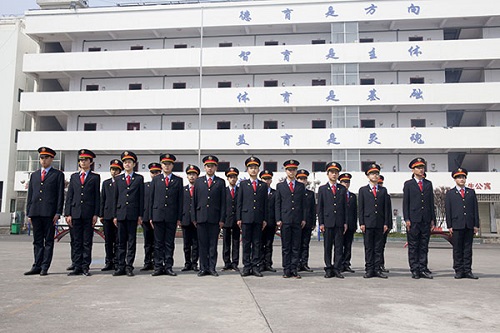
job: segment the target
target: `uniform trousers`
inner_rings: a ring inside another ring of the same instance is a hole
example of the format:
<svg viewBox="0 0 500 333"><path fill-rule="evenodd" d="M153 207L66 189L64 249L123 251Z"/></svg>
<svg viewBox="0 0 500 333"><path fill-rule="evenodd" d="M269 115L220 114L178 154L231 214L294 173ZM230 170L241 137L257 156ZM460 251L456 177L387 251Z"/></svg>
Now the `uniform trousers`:
<svg viewBox="0 0 500 333"><path fill-rule="evenodd" d="M284 272L286 274L296 273L298 268L300 251L301 237L301 231L302 229L300 223L283 223L281 226L282 248L282 257Z"/></svg>
<svg viewBox="0 0 500 333"><path fill-rule="evenodd" d="M173 222L165 222L163 221L159 222L153 221L154 227L154 263L156 271L168 270L172 269L174 260L173 259L174 250L175 246L175 235L177 227L177 223Z"/></svg>
<svg viewBox="0 0 500 333"><path fill-rule="evenodd" d="M244 273L252 270L259 272L260 260L261 241L262 233L262 223L242 223L242 237L243 255L243 259Z"/></svg>
<svg viewBox="0 0 500 333"><path fill-rule="evenodd" d="M149 265L153 263L154 262L155 240L155 233L149 221L143 221L142 225L144 241L144 266Z"/></svg>
<svg viewBox="0 0 500 333"><path fill-rule="evenodd" d="M236 224L231 227L223 227L223 260L226 267L233 265L238 266L239 262L240 242L240 229Z"/></svg>
<svg viewBox="0 0 500 333"><path fill-rule="evenodd" d="M113 220L105 219L103 222L103 229L105 237L105 263L106 265L110 264L117 265L117 249L118 245L117 238L117 227L114 225Z"/></svg>
<svg viewBox="0 0 500 333"><path fill-rule="evenodd" d="M453 249L453 268L457 274L466 274L472 272L471 265L472 267L472 246L473 242L474 230L466 228L464 229L453 229L452 239Z"/></svg>
<svg viewBox="0 0 500 333"><path fill-rule="evenodd" d="M275 226L270 227L266 226L262 232L261 245L261 253L260 264L262 268L272 267L273 263L272 259L273 249L273 244L276 230Z"/></svg>
<svg viewBox="0 0 500 333"><path fill-rule="evenodd" d="M366 228L364 235L365 261L365 271L370 274L380 271L383 243L383 228Z"/></svg>
<svg viewBox="0 0 500 333"><path fill-rule="evenodd" d="M334 270L340 272L342 268L343 242L343 227L326 227L324 233L324 254L325 270ZM332 248L334 253L333 260L333 266L332 263Z"/></svg>
<svg viewBox="0 0 500 333"><path fill-rule="evenodd" d="M185 261L185 265L190 266L197 265L198 263L199 255L197 227L195 227L192 223L188 226L182 226L183 238L183 248Z"/></svg>
<svg viewBox="0 0 500 333"><path fill-rule="evenodd" d="M348 228L345 233L343 239L343 251L341 263L341 267L343 268L347 268L351 266L352 250L352 245L354 237L354 235L356 231L355 229Z"/></svg>
<svg viewBox="0 0 500 333"><path fill-rule="evenodd" d="M125 269L130 270L134 269L133 265L135 260L136 250L137 221L138 220L118 220L118 249L117 253L118 261L118 270L123 270Z"/></svg>
<svg viewBox="0 0 500 333"><path fill-rule="evenodd" d="M424 271L427 267L428 257L428 245L430 237L430 223L418 222L420 223L412 223L409 232L407 232L408 252L409 265L411 272L416 273L420 273Z"/></svg>
<svg viewBox="0 0 500 333"><path fill-rule="evenodd" d="M78 270L84 269L88 270L91 263L91 259L93 240L93 233L94 229L92 225L92 218L87 218L83 219L72 219L73 227L73 241L74 261L75 269Z"/></svg>
<svg viewBox="0 0 500 333"><path fill-rule="evenodd" d="M309 249L311 238L312 231L312 227L307 225L302 229L301 234L301 244L299 258L299 266L308 266L309 254Z"/></svg>
<svg viewBox="0 0 500 333"><path fill-rule="evenodd" d="M34 262L32 268L35 269L48 270L51 264L52 259L53 255L54 241L55 228L53 222L53 217L32 217L31 222L33 229Z"/></svg>
<svg viewBox="0 0 500 333"><path fill-rule="evenodd" d="M216 264L218 255L217 248L218 239L220 231L219 224L217 223L210 223L206 222L197 224L198 240L199 244L200 266L200 270L208 272L215 271Z"/></svg>

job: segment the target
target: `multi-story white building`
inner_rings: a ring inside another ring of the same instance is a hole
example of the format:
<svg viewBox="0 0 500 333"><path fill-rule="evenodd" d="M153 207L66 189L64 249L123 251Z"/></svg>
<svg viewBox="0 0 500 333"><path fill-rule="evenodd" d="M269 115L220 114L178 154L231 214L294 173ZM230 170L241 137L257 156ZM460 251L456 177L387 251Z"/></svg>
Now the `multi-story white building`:
<svg viewBox="0 0 500 333"><path fill-rule="evenodd" d="M33 90L33 79L24 74L22 70L23 57L25 53L35 53L37 49L37 44L24 34L24 22L22 18L16 17L1 17L0 22L0 112L1 116L0 125L0 149L1 153L0 166L0 226L8 225L10 221L10 213L23 208L16 206L16 194L14 190L14 180L16 167L18 132L22 130L30 130L30 119L26 122L26 116L19 111L21 92Z"/></svg>
<svg viewBox="0 0 500 333"><path fill-rule="evenodd" d="M27 34L40 44L40 52L25 55L24 72L36 78L37 88L34 93L23 93L21 111L33 117L35 130L19 134L18 187L28 171L36 167L36 150L41 144L57 149L60 166L67 171L76 170L77 149L88 148L97 152L96 171L107 172L109 160L125 149L139 154L139 172L147 172L147 163L158 160L159 152L172 152L178 156L177 170L181 172L188 163L199 164L201 155L218 154L222 168L231 165L243 169L243 162L251 153L261 158L266 168L282 173L282 161L293 157L314 174L312 178L324 183L324 165L331 160L340 161L345 170L354 174L353 191L367 182L362 170L367 163L379 162L393 198L394 214L401 217L401 195L403 182L410 177L408 162L418 155L428 160L428 177L436 186L454 186L449 172L459 165L470 170L469 182L480 195L482 233L496 232L500 211L500 154L500 18L500 2L490 1L441 0L345 1L269 0L219 2L177 1L173 4L90 8L73 8L33 11L26 13ZM55 0L38 0L41 4Z"/></svg>

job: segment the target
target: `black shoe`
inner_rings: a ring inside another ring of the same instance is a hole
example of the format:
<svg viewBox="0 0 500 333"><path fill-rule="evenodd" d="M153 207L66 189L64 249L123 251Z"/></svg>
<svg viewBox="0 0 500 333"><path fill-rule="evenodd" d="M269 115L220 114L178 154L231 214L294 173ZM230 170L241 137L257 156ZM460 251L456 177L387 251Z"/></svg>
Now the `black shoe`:
<svg viewBox="0 0 500 333"><path fill-rule="evenodd" d="M468 272L464 274L464 278L470 279L474 279L476 280L479 278L476 276L471 272Z"/></svg>
<svg viewBox="0 0 500 333"><path fill-rule="evenodd" d="M388 276L382 273L384 272L381 271L377 271L379 272L375 272L375 276L379 278L386 279L388 278Z"/></svg>
<svg viewBox="0 0 500 333"><path fill-rule="evenodd" d="M373 278L375 276L374 273L370 272L366 272L363 277L366 278Z"/></svg>
<svg viewBox="0 0 500 333"><path fill-rule="evenodd" d="M333 271L333 276L335 276L337 278L344 279L344 277L341 273L340 271L336 270Z"/></svg>
<svg viewBox="0 0 500 333"><path fill-rule="evenodd" d="M151 264L146 264L139 270L142 271L147 271L154 270L154 266Z"/></svg>
<svg viewBox="0 0 500 333"><path fill-rule="evenodd" d="M327 273L326 271L324 277L327 278L332 278L333 276L331 272L327 271Z"/></svg>
<svg viewBox="0 0 500 333"><path fill-rule="evenodd" d="M128 269L126 270L126 274L128 277L132 277L136 275L134 274L132 269Z"/></svg>
<svg viewBox="0 0 500 333"><path fill-rule="evenodd" d="M300 272L306 271L304 267L305 266L300 265L300 267L299 265L297 271Z"/></svg>
<svg viewBox="0 0 500 333"><path fill-rule="evenodd" d="M83 274L85 276L91 276L91 272L90 274L89 269L83 269L82 275Z"/></svg>
<svg viewBox="0 0 500 333"><path fill-rule="evenodd" d="M48 271L47 270L43 270L40 272L40 276L47 276L48 275Z"/></svg>
<svg viewBox="0 0 500 333"><path fill-rule="evenodd" d="M37 275L41 273L41 269L40 268L36 269L38 268L32 268L31 270L24 273L24 275Z"/></svg>
<svg viewBox="0 0 500 333"><path fill-rule="evenodd" d="M114 265L110 263L109 263L105 265L106 266L102 268L101 271L107 271L114 270Z"/></svg>
<svg viewBox="0 0 500 333"><path fill-rule="evenodd" d="M232 264L231 267L231 269L235 271L235 272L239 272L240 271L237 264Z"/></svg>
<svg viewBox="0 0 500 333"><path fill-rule="evenodd" d="M427 268L426 268L422 271L430 275L431 274L432 274L434 273Z"/></svg>
<svg viewBox="0 0 500 333"><path fill-rule="evenodd" d="M204 276L209 275L209 272L207 271L199 270L198 274L196 274L200 277Z"/></svg>
<svg viewBox="0 0 500 333"><path fill-rule="evenodd" d="M433 276L428 273L424 271L420 273L420 277L422 278L429 279L433 279Z"/></svg>
<svg viewBox="0 0 500 333"><path fill-rule="evenodd" d="M256 270L253 270L253 275L257 277L263 277L263 274Z"/></svg>
<svg viewBox="0 0 500 333"><path fill-rule="evenodd" d="M171 269L166 269L165 272L166 275L173 276L177 276L177 274Z"/></svg>
<svg viewBox="0 0 500 333"><path fill-rule="evenodd" d="M68 271L74 271L75 270L75 266L73 264L69 266L65 269Z"/></svg>
<svg viewBox="0 0 500 333"><path fill-rule="evenodd" d="M290 278L293 276L289 273L284 273L283 276L283 278Z"/></svg>
<svg viewBox="0 0 500 333"><path fill-rule="evenodd" d="M386 269L385 266L381 266L380 269L381 272L385 273L389 273L389 270Z"/></svg>
<svg viewBox="0 0 500 333"><path fill-rule="evenodd" d="M463 273L456 272L454 276L455 279L461 279L465 277Z"/></svg>
<svg viewBox="0 0 500 333"><path fill-rule="evenodd" d="M166 273L162 270L154 270L152 274L150 275L153 276L160 276L165 274Z"/></svg>
<svg viewBox="0 0 500 333"><path fill-rule="evenodd" d="M75 269L75 270L67 274L69 276L76 276L84 274L82 273L84 272L80 269Z"/></svg>
<svg viewBox="0 0 500 333"><path fill-rule="evenodd" d="M192 270L196 272L199 272L199 269L197 264L193 264L192 266Z"/></svg>
<svg viewBox="0 0 500 333"><path fill-rule="evenodd" d="M296 272L292 272L291 275L292 277L297 279L301 279L301 275Z"/></svg>
<svg viewBox="0 0 500 333"><path fill-rule="evenodd" d="M266 271L272 272L276 272L278 271L271 266L267 266L265 267Z"/></svg>
<svg viewBox="0 0 500 333"><path fill-rule="evenodd" d="M350 266L346 266L343 268L343 272L355 273L356 272L349 267Z"/></svg>
<svg viewBox="0 0 500 333"><path fill-rule="evenodd" d="M220 270L225 271L227 271L232 269L231 265L226 265Z"/></svg>
<svg viewBox="0 0 500 333"><path fill-rule="evenodd" d="M212 276L217 277L220 275L214 270L212 270L207 273L210 274Z"/></svg>
<svg viewBox="0 0 500 333"><path fill-rule="evenodd" d="M192 266L188 264L184 264L186 265L180 270L183 272L192 270Z"/></svg>
<svg viewBox="0 0 500 333"><path fill-rule="evenodd" d="M116 276L121 276L126 275L126 274L125 270L117 270L111 275Z"/></svg>
<svg viewBox="0 0 500 333"><path fill-rule="evenodd" d="M251 274L251 272L247 270L244 270L241 274L242 277L250 276Z"/></svg>
<svg viewBox="0 0 500 333"><path fill-rule="evenodd" d="M420 277L420 273L416 272L412 272L412 278L415 279L420 279L421 275Z"/></svg>
<svg viewBox="0 0 500 333"><path fill-rule="evenodd" d="M313 270L307 265L303 265L302 268L304 271L309 272L313 272Z"/></svg>

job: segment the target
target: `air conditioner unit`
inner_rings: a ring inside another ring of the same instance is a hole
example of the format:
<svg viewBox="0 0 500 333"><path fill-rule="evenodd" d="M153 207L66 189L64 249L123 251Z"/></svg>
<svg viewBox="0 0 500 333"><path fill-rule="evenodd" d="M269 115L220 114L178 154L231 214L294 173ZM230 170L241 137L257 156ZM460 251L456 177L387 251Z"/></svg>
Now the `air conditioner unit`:
<svg viewBox="0 0 500 333"><path fill-rule="evenodd" d="M36 2L42 10L49 9L70 9L83 8L87 8L89 7L88 0L36 0Z"/></svg>

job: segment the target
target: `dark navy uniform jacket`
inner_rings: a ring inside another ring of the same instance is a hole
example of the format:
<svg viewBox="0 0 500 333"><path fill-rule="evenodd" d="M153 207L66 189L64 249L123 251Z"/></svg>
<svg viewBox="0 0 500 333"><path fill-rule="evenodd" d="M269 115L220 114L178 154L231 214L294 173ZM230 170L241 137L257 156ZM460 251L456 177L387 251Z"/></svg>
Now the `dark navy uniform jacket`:
<svg viewBox="0 0 500 333"><path fill-rule="evenodd" d="M255 193L253 187L251 180L245 180L240 182L237 200L236 216L237 220L241 220L243 224L260 223L266 220L268 213L267 214L268 204L268 191L267 184L261 181L257 181L256 189Z"/></svg>
<svg viewBox="0 0 500 333"><path fill-rule="evenodd" d="M135 220L143 216L144 210L144 179L142 175L134 172L132 175L130 185L127 185L125 173L115 177L114 196L115 197L114 204L114 216L119 220Z"/></svg>
<svg viewBox="0 0 500 333"><path fill-rule="evenodd" d="M189 184L183 187L183 205L182 214L181 225L183 226L187 226L191 225L192 222L191 217L191 213L193 201L193 199L190 194L190 184Z"/></svg>
<svg viewBox="0 0 500 333"><path fill-rule="evenodd" d="M299 224L307 219L307 212L305 190L305 185L295 180L294 192L292 193L286 180L277 184L275 195L276 196L275 203L275 215L276 221L282 221L282 223L295 223Z"/></svg>
<svg viewBox="0 0 500 333"><path fill-rule="evenodd" d="M347 192L345 187L339 183L335 184L336 192L334 196L330 182L329 182L319 187L318 193L318 212L319 224L328 228L339 227L344 227L344 224L347 224L347 217L348 213L347 211L346 194Z"/></svg>
<svg viewBox="0 0 500 333"><path fill-rule="evenodd" d="M114 212L113 208L114 204L114 183L112 178L111 178L104 181L102 185L101 191L100 202L100 210L99 217L102 217L107 220L110 220L114 218Z"/></svg>
<svg viewBox="0 0 500 333"><path fill-rule="evenodd" d="M149 218L155 222L176 222L182 220L183 206L183 179L173 174L172 174L167 188L165 181L166 175L163 173L153 178L151 182L150 191L149 214Z"/></svg>
<svg viewBox="0 0 500 333"><path fill-rule="evenodd" d="M214 223L225 222L226 216L226 199L225 201L226 190L225 182L221 177L214 176L212 184L210 188L208 187L207 176L201 176L195 182L194 189L192 213L192 220L198 223Z"/></svg>
<svg viewBox="0 0 500 333"><path fill-rule="evenodd" d="M74 173L71 175L66 198L65 215L70 216L74 219L87 218L91 218L94 216L98 216L100 212L100 175L93 172L89 171L82 186L79 172Z"/></svg>
<svg viewBox="0 0 500 333"><path fill-rule="evenodd" d="M478 203L475 191L469 188L465 188L464 198L462 198L460 192L455 187L447 191L445 201L446 222L448 228L459 229L472 229L475 227L479 228L479 216Z"/></svg>
<svg viewBox="0 0 500 333"><path fill-rule="evenodd" d="M347 194L346 192L347 208L347 221L348 229L351 230L357 230L358 209L357 206L357 198L356 194L353 193L348 191L349 193L349 198L347 201Z"/></svg>
<svg viewBox="0 0 500 333"><path fill-rule="evenodd" d="M365 225L366 228L383 228L385 224L388 228L392 220L392 216L390 198L385 187L381 186L378 186L377 195L375 198L369 184L360 188L358 194L359 221L360 225Z"/></svg>
<svg viewBox="0 0 500 333"><path fill-rule="evenodd" d="M431 220L436 221L434 202L434 196L432 183L426 179L423 179L423 191L421 192L416 180L415 179L411 179L405 182L403 190L403 211L404 221L409 221L412 223L420 223L418 222L430 223Z"/></svg>
<svg viewBox="0 0 500 333"><path fill-rule="evenodd" d="M26 210L28 217L53 217L57 214L61 215L63 211L65 178L62 172L51 167L45 176L44 181L41 181L41 170L39 169L31 174L28 187L27 206Z"/></svg>
<svg viewBox="0 0 500 333"><path fill-rule="evenodd" d="M227 228L231 228L236 225L237 220L236 218L237 198L239 194L239 188L234 186L234 190L235 194L234 199L231 195L230 189L228 185L225 190L226 196L226 217L224 227Z"/></svg>

